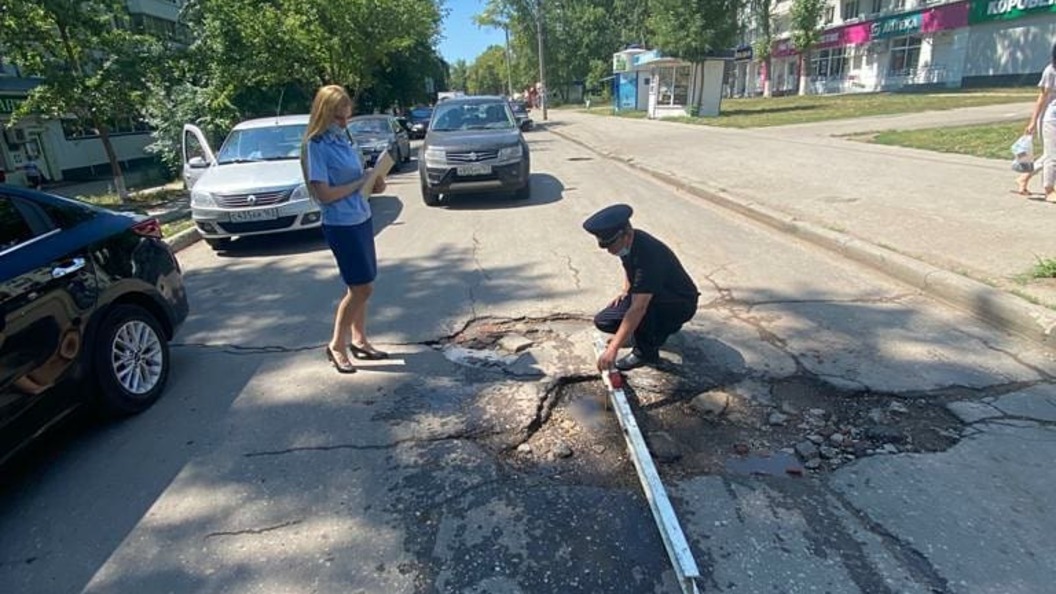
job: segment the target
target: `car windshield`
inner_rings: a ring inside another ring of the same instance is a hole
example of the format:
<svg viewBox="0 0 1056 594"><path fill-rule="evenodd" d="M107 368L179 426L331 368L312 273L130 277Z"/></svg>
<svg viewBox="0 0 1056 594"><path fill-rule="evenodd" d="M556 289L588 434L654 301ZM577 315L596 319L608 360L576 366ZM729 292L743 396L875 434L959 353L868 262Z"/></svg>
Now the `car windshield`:
<svg viewBox="0 0 1056 594"><path fill-rule="evenodd" d="M379 118L370 118L358 120L354 119L349 122L348 129L351 134L358 136L371 136L384 135L392 131L387 120Z"/></svg>
<svg viewBox="0 0 1056 594"><path fill-rule="evenodd" d="M307 124L292 124L267 127L258 127L235 130L226 139L217 156L217 164L240 163L294 159L299 159L302 140Z"/></svg>
<svg viewBox="0 0 1056 594"><path fill-rule="evenodd" d="M410 119L413 121L427 121L431 118L432 114L432 110L428 109L413 109L410 113Z"/></svg>
<svg viewBox="0 0 1056 594"><path fill-rule="evenodd" d="M506 102L497 100L493 102L475 102L471 103L447 102L437 107L433 120L432 129L438 131L472 130L487 129L514 129L516 126Z"/></svg>

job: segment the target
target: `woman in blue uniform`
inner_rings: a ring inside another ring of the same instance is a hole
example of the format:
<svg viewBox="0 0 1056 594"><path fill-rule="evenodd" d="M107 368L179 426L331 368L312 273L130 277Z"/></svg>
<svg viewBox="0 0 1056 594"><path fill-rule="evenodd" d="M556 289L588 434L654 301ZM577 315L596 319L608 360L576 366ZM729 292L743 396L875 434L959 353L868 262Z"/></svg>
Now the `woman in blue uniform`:
<svg viewBox="0 0 1056 594"><path fill-rule="evenodd" d="M340 373L354 373L356 369L349 358L348 353L359 359L382 359L389 355L371 346L366 333L366 312L377 271L376 256L370 206L362 187L368 178L369 170L364 170L358 149L352 142L346 128L348 121L352 116L352 102L345 89L337 85L321 87L314 99L305 138L305 176L312 196L321 204L323 232L334 256L347 291L337 307L332 337L325 349L327 358ZM384 179L379 178L372 191L379 192L385 189Z"/></svg>

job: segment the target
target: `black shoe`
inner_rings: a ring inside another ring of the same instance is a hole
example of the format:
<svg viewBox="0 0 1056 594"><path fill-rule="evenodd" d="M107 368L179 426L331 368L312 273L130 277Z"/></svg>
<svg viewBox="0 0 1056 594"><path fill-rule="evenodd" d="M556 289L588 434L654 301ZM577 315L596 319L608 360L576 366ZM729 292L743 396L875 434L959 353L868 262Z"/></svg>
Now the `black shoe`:
<svg viewBox="0 0 1056 594"><path fill-rule="evenodd" d="M356 345L349 343L348 347L354 358L364 360L379 360L386 359L390 356L387 352L381 351L373 348L365 349Z"/></svg>
<svg viewBox="0 0 1056 594"><path fill-rule="evenodd" d="M647 365L652 365L658 362L659 357L647 358L636 352L633 352L615 361L615 366L618 371L627 371Z"/></svg>
<svg viewBox="0 0 1056 594"><path fill-rule="evenodd" d="M347 362L343 364L336 358L333 351L327 346L324 347L328 361L330 362L339 373L348 374L356 373L356 368L351 363Z"/></svg>

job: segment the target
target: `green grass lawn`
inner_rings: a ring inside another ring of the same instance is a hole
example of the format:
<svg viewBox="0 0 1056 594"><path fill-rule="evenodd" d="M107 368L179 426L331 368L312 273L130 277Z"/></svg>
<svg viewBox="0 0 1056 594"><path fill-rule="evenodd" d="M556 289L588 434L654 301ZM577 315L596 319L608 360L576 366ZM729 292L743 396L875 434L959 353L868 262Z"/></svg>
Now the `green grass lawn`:
<svg viewBox="0 0 1056 594"><path fill-rule="evenodd" d="M164 238L171 239L175 234L194 226L194 223L188 214L187 218L184 218L169 222L162 225L162 233Z"/></svg>
<svg viewBox="0 0 1056 594"><path fill-rule="evenodd" d="M188 192L179 187L164 187L166 188L150 192L131 193L126 206L133 208L140 207L149 207L163 204L183 198ZM98 206L109 207L121 206L121 202L119 197L115 192L91 195L78 195L78 199Z"/></svg>
<svg viewBox="0 0 1056 594"><path fill-rule="evenodd" d="M122 205L116 193L107 193L92 195L80 195L77 199L105 208L117 210L129 210L143 212L148 208L157 207L174 202L186 200L187 191L175 183L154 191L130 194L128 202ZM163 237L170 238L177 233L193 226L189 211L184 216L161 225Z"/></svg>
<svg viewBox="0 0 1056 594"><path fill-rule="evenodd" d="M740 128L754 128L862 117L917 112L1030 101L1037 96L1037 90L1032 87L925 93L870 93L839 95L814 95L765 98L723 99L720 116L715 118L677 118L676 121L696 124ZM612 116L611 104L592 106L588 113ZM620 112L619 116L644 117L644 112Z"/></svg>
<svg viewBox="0 0 1056 594"><path fill-rule="evenodd" d="M987 158L1013 160L1010 147L1023 132L1025 126L1024 122L1002 123L946 128L883 131L870 136L867 141L879 144L907 147L949 153L955 153ZM1035 151L1040 152L1041 148L1036 141Z"/></svg>

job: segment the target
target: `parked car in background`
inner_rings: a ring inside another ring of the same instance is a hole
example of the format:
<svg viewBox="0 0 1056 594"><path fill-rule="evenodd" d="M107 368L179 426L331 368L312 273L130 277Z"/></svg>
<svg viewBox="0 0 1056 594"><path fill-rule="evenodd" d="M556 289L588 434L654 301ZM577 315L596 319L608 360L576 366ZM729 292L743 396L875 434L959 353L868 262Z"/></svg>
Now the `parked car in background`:
<svg viewBox="0 0 1056 594"><path fill-rule="evenodd" d="M457 194L500 192L513 192L518 199L530 199L530 161L529 148L516 122L508 101L502 97L477 96L473 97L451 98L436 106L431 126L420 151L419 172L423 201L430 206L439 206L441 198Z"/></svg>
<svg viewBox="0 0 1056 594"><path fill-rule="evenodd" d="M410 161L411 151L409 136L408 132L400 125L396 118L390 115L368 115L352 118L347 125L347 129L360 149L364 159L364 166L373 167L382 153L387 151L395 164L393 170L397 170L400 164Z"/></svg>
<svg viewBox="0 0 1056 594"><path fill-rule="evenodd" d="M300 160L301 147L309 115L295 115L250 120L236 125L215 155L201 130L190 124L184 125L183 156L185 185L191 190L192 218L205 241L215 250L226 249L234 237L286 232L319 227L321 223L320 207L310 198L304 183Z"/></svg>
<svg viewBox="0 0 1056 594"><path fill-rule="evenodd" d="M518 128L524 131L532 130L534 123L529 114L529 110L525 102L515 100L510 102L510 108L516 120Z"/></svg>
<svg viewBox="0 0 1056 594"><path fill-rule="evenodd" d="M429 128L430 122L433 112L433 108L423 107L417 107L410 110L408 118L409 130L411 139L419 139L424 138Z"/></svg>
<svg viewBox="0 0 1056 594"><path fill-rule="evenodd" d="M65 198L5 185L0 187L0 463L75 410L89 404L111 415L130 415L147 409L161 396L170 373L169 343L188 314L188 302L179 265L168 245L161 238L160 225L156 219L110 211Z"/></svg>

